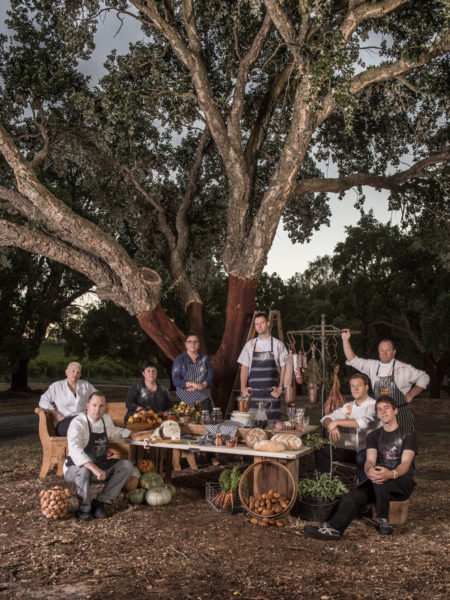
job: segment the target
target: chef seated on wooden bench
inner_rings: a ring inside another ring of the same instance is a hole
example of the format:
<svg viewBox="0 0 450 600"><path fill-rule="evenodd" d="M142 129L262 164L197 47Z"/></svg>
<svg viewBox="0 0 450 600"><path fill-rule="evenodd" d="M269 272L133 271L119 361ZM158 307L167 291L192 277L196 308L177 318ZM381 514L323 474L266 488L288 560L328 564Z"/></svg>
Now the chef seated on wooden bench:
<svg viewBox="0 0 450 600"><path fill-rule="evenodd" d="M359 483L365 480L364 466L366 459L366 435L381 425L377 417L375 407L375 399L368 397L368 378L364 374L356 373L349 380L351 394L354 399L322 418L321 423L327 431L330 440L338 445L346 429L350 428L357 429L358 434L352 447L333 447L330 454L330 448L329 444L315 451L316 468L319 473L330 472L330 464L331 460L356 463Z"/></svg>
<svg viewBox="0 0 450 600"><path fill-rule="evenodd" d="M132 463L128 460L108 459L107 455L109 438L114 437L127 438L133 436L130 430L115 426L110 416L106 413L106 398L101 392L96 391L91 394L86 405L86 412L75 417L70 424L67 435L68 443L68 456L64 465L64 476L67 481L76 485L79 504L76 514L79 521L88 521L92 518L104 518L108 516L103 508L105 504L111 504L119 494L133 467ZM105 486L97 497L91 503L91 483L105 482Z"/></svg>
<svg viewBox="0 0 450 600"><path fill-rule="evenodd" d="M56 436L65 437L72 419L77 415L84 412L89 396L96 391L95 387L88 382L80 379L82 370L81 365L77 362L70 362L65 370L66 379L55 382L49 386L48 390L41 396L39 403L39 407L51 413L53 417L55 432Z"/></svg>

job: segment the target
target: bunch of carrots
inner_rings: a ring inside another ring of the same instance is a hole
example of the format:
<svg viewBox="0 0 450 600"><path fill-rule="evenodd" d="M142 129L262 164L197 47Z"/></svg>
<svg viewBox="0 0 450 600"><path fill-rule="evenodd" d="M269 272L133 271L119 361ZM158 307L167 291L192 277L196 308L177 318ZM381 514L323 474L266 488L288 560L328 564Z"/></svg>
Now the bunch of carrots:
<svg viewBox="0 0 450 600"><path fill-rule="evenodd" d="M232 510L234 506L234 494L238 489L243 470L242 465L237 465L230 469L225 469L219 477L219 483L222 491L218 493L212 501L214 505L221 509L224 509L228 507Z"/></svg>

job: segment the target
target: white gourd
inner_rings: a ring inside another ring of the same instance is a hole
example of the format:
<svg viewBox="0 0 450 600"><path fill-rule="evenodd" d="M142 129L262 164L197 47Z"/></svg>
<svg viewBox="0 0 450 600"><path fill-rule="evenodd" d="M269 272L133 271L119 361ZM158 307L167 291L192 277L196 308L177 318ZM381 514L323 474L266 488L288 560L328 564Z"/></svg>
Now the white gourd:
<svg viewBox="0 0 450 600"><path fill-rule="evenodd" d="M159 506L164 505L170 502L172 497L170 490L164 487L154 487L156 488L151 488L146 492L145 496L145 500L148 505L153 506Z"/></svg>

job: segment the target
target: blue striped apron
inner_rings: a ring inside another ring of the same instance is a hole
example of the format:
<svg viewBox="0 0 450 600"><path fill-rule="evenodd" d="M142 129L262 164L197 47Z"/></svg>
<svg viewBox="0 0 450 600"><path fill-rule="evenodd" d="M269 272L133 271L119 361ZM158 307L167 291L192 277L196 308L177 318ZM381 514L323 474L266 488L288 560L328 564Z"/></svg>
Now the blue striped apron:
<svg viewBox="0 0 450 600"><path fill-rule="evenodd" d="M178 401L184 401L187 405L194 406L196 403L203 402L203 409L211 412L214 405L210 395L210 391L209 388L199 391L189 391L181 387L176 387L176 394ZM186 380L196 383L202 383L205 379L207 375L207 366L205 361L197 359L196 363L192 362L186 369Z"/></svg>
<svg viewBox="0 0 450 600"><path fill-rule="evenodd" d="M378 376L379 365L376 374L377 379L373 385L374 395L376 399L386 395L393 398L398 409L397 421L399 426L403 427L406 431L415 431L414 415L412 409L411 404L406 402L405 397L396 384L394 377L395 361L394 359L391 374L386 376Z"/></svg>
<svg viewBox="0 0 450 600"><path fill-rule="evenodd" d="M274 398L268 388L279 385L279 374L273 351L273 339L271 335L271 347L270 351L256 351L258 339L256 337L252 357L252 361L248 379L248 387L253 389L249 407L256 410L260 401L267 401L271 402L271 406L266 410L269 420L280 420L281 416L281 402L280 398Z"/></svg>

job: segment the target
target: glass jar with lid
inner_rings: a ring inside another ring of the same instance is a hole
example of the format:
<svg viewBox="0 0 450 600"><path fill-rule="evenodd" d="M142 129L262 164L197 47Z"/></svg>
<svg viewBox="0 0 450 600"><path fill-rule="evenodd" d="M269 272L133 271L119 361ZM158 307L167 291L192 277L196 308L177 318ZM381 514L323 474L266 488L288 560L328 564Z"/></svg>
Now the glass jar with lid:
<svg viewBox="0 0 450 600"><path fill-rule="evenodd" d="M214 407L212 411L211 422L214 423L218 423L222 421L223 419L222 412L220 408L221 407Z"/></svg>

